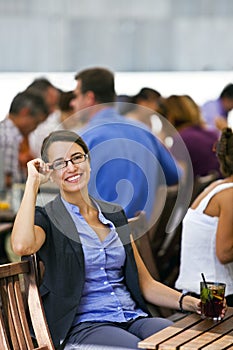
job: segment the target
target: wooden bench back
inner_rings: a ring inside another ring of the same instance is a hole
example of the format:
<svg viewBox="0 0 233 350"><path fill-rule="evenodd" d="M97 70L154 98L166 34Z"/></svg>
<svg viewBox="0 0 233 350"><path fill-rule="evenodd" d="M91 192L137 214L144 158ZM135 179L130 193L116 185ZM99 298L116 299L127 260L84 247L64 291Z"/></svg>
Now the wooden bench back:
<svg viewBox="0 0 233 350"><path fill-rule="evenodd" d="M41 350L54 350L54 348L47 324L37 284L35 255L27 257L25 257L23 261L19 262L0 265L0 301L1 305L0 310L0 349L9 350L30 350L34 349ZM33 329L35 336L30 335Z"/></svg>

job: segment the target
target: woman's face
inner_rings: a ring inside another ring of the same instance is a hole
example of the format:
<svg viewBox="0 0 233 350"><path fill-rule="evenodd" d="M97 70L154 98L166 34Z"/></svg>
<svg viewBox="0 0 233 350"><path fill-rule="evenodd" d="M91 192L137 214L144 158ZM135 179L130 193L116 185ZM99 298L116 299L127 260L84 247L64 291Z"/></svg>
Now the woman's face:
<svg viewBox="0 0 233 350"><path fill-rule="evenodd" d="M73 164L70 160L64 168L57 170L53 170L51 176L53 181L59 186L60 190L64 192L68 192L72 193L86 189L90 178L90 165L88 159L87 159L78 164ZM48 151L48 155L49 163L60 162L64 160L66 161L71 159L75 156L85 155L85 153L82 147L75 143L69 142L58 141L50 144Z"/></svg>

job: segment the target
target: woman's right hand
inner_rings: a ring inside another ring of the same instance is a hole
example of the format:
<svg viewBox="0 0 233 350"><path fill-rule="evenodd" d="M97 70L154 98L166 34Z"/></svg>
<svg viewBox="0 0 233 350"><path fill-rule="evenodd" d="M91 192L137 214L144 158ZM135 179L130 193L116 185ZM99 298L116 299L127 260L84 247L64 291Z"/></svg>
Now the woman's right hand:
<svg viewBox="0 0 233 350"><path fill-rule="evenodd" d="M49 179L53 170L52 171L49 167L49 164L44 162L42 159L38 158L32 160L27 163L28 175L28 179L31 179L39 183L37 184L40 185L45 183L48 182Z"/></svg>

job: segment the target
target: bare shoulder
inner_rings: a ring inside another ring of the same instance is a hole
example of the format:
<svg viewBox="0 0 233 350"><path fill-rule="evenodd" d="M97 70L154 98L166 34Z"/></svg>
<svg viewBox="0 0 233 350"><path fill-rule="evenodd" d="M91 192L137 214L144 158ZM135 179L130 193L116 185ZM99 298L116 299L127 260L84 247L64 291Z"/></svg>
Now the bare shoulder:
<svg viewBox="0 0 233 350"><path fill-rule="evenodd" d="M231 208L233 205L233 187L230 187L221 191L217 194L218 196L219 201L223 202L223 204L228 205L230 205Z"/></svg>
<svg viewBox="0 0 233 350"><path fill-rule="evenodd" d="M192 209L195 209L204 198L215 188L221 184L225 183L227 181L223 180L217 180L213 182L202 191L193 202L191 206Z"/></svg>

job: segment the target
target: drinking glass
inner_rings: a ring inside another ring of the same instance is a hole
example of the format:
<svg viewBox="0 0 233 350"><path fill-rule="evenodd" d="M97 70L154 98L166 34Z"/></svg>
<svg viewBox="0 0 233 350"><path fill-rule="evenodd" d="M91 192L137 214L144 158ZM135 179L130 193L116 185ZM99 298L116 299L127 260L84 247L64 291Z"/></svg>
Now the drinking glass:
<svg viewBox="0 0 233 350"><path fill-rule="evenodd" d="M221 320L221 316L223 308L223 306L225 291L226 284L225 283L215 282L200 282L200 288L201 310L201 314L203 318L209 318L215 320Z"/></svg>

